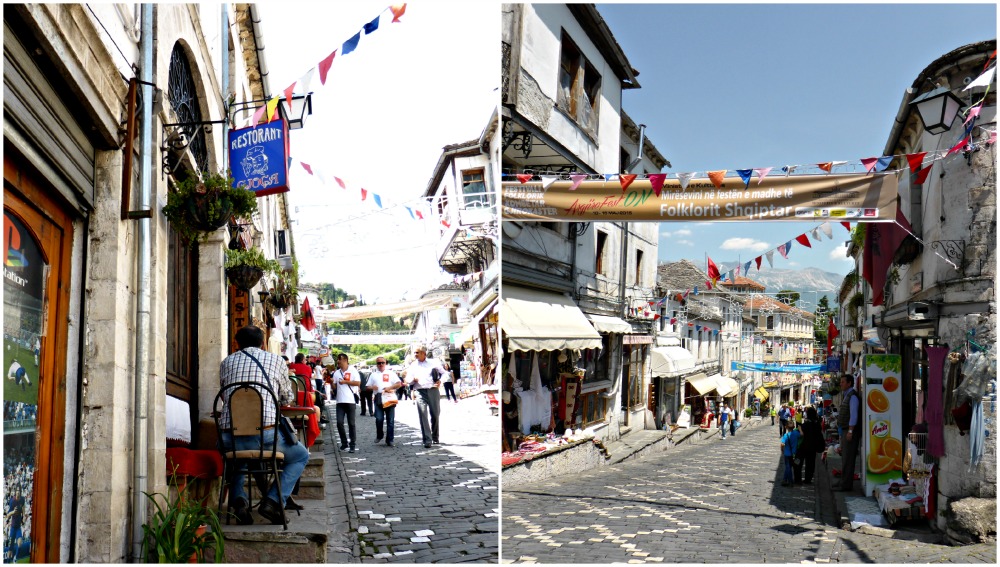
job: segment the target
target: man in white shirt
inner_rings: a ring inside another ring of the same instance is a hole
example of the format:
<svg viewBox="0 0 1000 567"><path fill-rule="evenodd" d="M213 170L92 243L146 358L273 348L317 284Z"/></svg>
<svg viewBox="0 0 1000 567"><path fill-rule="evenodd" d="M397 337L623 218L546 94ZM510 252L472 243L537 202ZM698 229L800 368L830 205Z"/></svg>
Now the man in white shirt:
<svg viewBox="0 0 1000 567"><path fill-rule="evenodd" d="M409 383L412 389L417 392L417 407L424 447L429 449L432 444L439 444L440 391L441 377L444 371L438 361L427 358L427 351L425 346L421 345L416 347L415 354L416 360L409 365L403 375ZM428 423L428 413L430 419Z"/></svg>
<svg viewBox="0 0 1000 567"><path fill-rule="evenodd" d="M338 370L333 373L331 380L336 388L336 415L337 427L341 443L340 450L349 450L353 454L356 450L356 434L355 415L356 403L354 387L361 387L360 374L356 368L350 365L347 354L341 352L337 357ZM346 417L349 433L349 446L344 424Z"/></svg>
<svg viewBox="0 0 1000 567"><path fill-rule="evenodd" d="M398 400L395 391L402 386L402 382L395 372L388 370L386 366L386 359L380 355L376 361L376 369L370 373L368 383L368 390L374 392L374 416L376 421L377 443L383 439L383 419L385 423L385 438L387 446L392 447L394 436L394 422L395 404ZM389 407L383 407L384 400L394 402Z"/></svg>

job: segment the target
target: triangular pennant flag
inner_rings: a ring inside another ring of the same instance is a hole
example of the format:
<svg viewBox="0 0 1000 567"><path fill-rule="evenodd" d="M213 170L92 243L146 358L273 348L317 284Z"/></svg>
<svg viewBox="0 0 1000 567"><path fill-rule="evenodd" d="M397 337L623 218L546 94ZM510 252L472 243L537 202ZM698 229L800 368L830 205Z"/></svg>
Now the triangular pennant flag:
<svg viewBox="0 0 1000 567"><path fill-rule="evenodd" d="M414 214L412 209L410 207L406 206L404 206L404 207L410 215L411 217L411 219L415 220Z"/></svg>
<svg viewBox="0 0 1000 567"><path fill-rule="evenodd" d="M921 152L919 153L911 154L907 154L906 157L911 173L917 172L921 167L923 159L927 152Z"/></svg>
<svg viewBox="0 0 1000 567"><path fill-rule="evenodd" d="M769 267L773 268L773 256L774 250L773 250L766 252L765 257L766 257L768 261Z"/></svg>
<svg viewBox="0 0 1000 567"><path fill-rule="evenodd" d="M925 182L927 178L929 173L933 166L932 164L918 171L914 174L915 178L913 182L915 185L921 185Z"/></svg>
<svg viewBox="0 0 1000 567"><path fill-rule="evenodd" d="M340 178L335 176L334 179L337 184L343 189L346 189L346 185L344 181Z"/></svg>
<svg viewBox="0 0 1000 567"><path fill-rule="evenodd" d="M782 257L786 259L791 246L791 241L788 241L785 245L780 245L777 249L779 253L781 253Z"/></svg>
<svg viewBox="0 0 1000 567"><path fill-rule="evenodd" d="M423 216L421 212L422 211L417 210L415 213L418 219L423 220Z"/></svg>
<svg viewBox="0 0 1000 567"><path fill-rule="evenodd" d="M675 317L670 319L670 324L676 324L677 320Z"/></svg>
<svg viewBox="0 0 1000 567"><path fill-rule="evenodd" d="M532 179L533 175L534 174L517 174L516 177L521 184L524 184L528 182Z"/></svg>
<svg viewBox="0 0 1000 567"><path fill-rule="evenodd" d="M658 314L654 314L653 317L654 320L658 320L661 316Z"/></svg>
<svg viewBox="0 0 1000 567"><path fill-rule="evenodd" d="M987 141L988 145L996 142L997 138L997 132L998 131L995 130L991 131L990 137Z"/></svg>
<svg viewBox="0 0 1000 567"><path fill-rule="evenodd" d="M571 174L570 177L572 184L568 191L573 191L577 189L580 185L588 176L584 174Z"/></svg>
<svg viewBox="0 0 1000 567"><path fill-rule="evenodd" d="M885 170L890 164L894 157L895 156L883 156L878 159L877 164L875 168L875 172L880 172Z"/></svg>
<svg viewBox="0 0 1000 567"><path fill-rule="evenodd" d="M706 173L713 184L717 188L721 188L722 183L724 179L725 173L728 171L726 170L707 171Z"/></svg>
<svg viewBox="0 0 1000 567"><path fill-rule="evenodd" d="M846 230L851 231L850 222L848 221L841 221L842 226L844 226Z"/></svg>
<svg viewBox="0 0 1000 567"><path fill-rule="evenodd" d="M619 176L620 184L621 182L622 192L624 193L628 187L636 178L638 174L623 174Z"/></svg>
<svg viewBox="0 0 1000 567"><path fill-rule="evenodd" d="M279 103L279 97L274 97L268 101L266 106L267 108L267 121L269 122L275 119L277 115L277 107Z"/></svg>
<svg viewBox="0 0 1000 567"><path fill-rule="evenodd" d="M978 78L971 82L964 88L963 87L963 92L972 88L981 86L985 87L990 85L993 79L993 76L996 70L996 67L994 67L980 75Z"/></svg>
<svg viewBox="0 0 1000 567"><path fill-rule="evenodd" d="M325 58L319 63L318 67L320 74L320 80L322 85L325 85L328 73L334 59L337 53L337 50L335 50Z"/></svg>
<svg viewBox="0 0 1000 567"><path fill-rule="evenodd" d="M711 290L713 289L713 283L710 281L706 281L705 283L706 289Z"/></svg>
<svg viewBox="0 0 1000 567"><path fill-rule="evenodd" d="M759 256L755 258L756 266L757 270L760 271L760 269L762 261L763 256Z"/></svg>
<svg viewBox="0 0 1000 567"><path fill-rule="evenodd" d="M362 201L365 201L367 196L367 190L363 188L361 188Z"/></svg>
<svg viewBox="0 0 1000 567"><path fill-rule="evenodd" d="M817 165L820 169L829 173L831 172L833 164L832 162L826 162L822 163L818 163Z"/></svg>
<svg viewBox="0 0 1000 567"><path fill-rule="evenodd" d="M878 162L880 158L874 157L868 158L862 158L860 161L866 169L867 173L871 173Z"/></svg>
<svg viewBox="0 0 1000 567"><path fill-rule="evenodd" d="M378 29L380 16L378 16L368 23L364 25L364 31L366 35L370 34L374 32Z"/></svg>
<svg viewBox="0 0 1000 567"><path fill-rule="evenodd" d="M833 239L832 228L828 222L825 222L819 227L827 237L829 239Z"/></svg>
<svg viewBox="0 0 1000 567"><path fill-rule="evenodd" d="M400 21L399 18L404 15L406 7L406 3L389 6L393 16L392 23L396 23Z"/></svg>
<svg viewBox="0 0 1000 567"><path fill-rule="evenodd" d="M745 189L748 189L751 178L753 173L753 169L737 169L736 171L741 179L745 184Z"/></svg>
<svg viewBox="0 0 1000 567"><path fill-rule="evenodd" d="M696 175L696 172L688 172L684 173L677 173L677 177L683 190L687 188L691 179Z"/></svg>
<svg viewBox="0 0 1000 567"><path fill-rule="evenodd" d="M734 280L735 282L735 277L737 277L740 275L742 266L738 263L737 265L733 271L734 276Z"/></svg>
<svg viewBox="0 0 1000 567"><path fill-rule="evenodd" d="M306 172L310 174L311 175L313 175L313 172L311 166L303 162L300 162L300 164Z"/></svg>
<svg viewBox="0 0 1000 567"><path fill-rule="evenodd" d="M361 33L360 31L357 33L344 43L341 49L341 54L345 56L356 50L361 38Z"/></svg>
<svg viewBox="0 0 1000 567"><path fill-rule="evenodd" d="M296 83L293 83L287 87L284 91L285 98L288 106L290 109L292 106L292 97L294 89Z"/></svg>
<svg viewBox="0 0 1000 567"><path fill-rule="evenodd" d="M695 325L697 333L698 332L700 332L702 328L702 326L700 325Z"/></svg>
<svg viewBox="0 0 1000 567"><path fill-rule="evenodd" d="M379 195L373 193L373 199L379 208L382 208L381 200Z"/></svg>
<svg viewBox="0 0 1000 567"><path fill-rule="evenodd" d="M445 220L443 219L439 222L441 222L441 224L447 228L450 228L450 224ZM467 281L469 280L465 280L463 281Z"/></svg>
<svg viewBox="0 0 1000 567"><path fill-rule="evenodd" d="M946 153L945 157L949 156L954 153L961 151L968 143L971 137L967 135L961 140Z"/></svg>
<svg viewBox="0 0 1000 567"><path fill-rule="evenodd" d="M311 68L298 79L297 82L301 87L301 92L307 93L311 92L312 81L316 71L316 67Z"/></svg>
<svg viewBox="0 0 1000 567"><path fill-rule="evenodd" d="M556 176L546 176L542 175L541 178L543 188L547 188L559 178Z"/></svg>
<svg viewBox="0 0 1000 567"><path fill-rule="evenodd" d="M666 178L668 174L660 173L656 173L652 174L649 174L648 177L652 189L658 198L661 194L663 185Z"/></svg>
<svg viewBox="0 0 1000 567"><path fill-rule="evenodd" d="M695 286L693 289L693 293L695 296L699 295L699 291L698 286Z"/></svg>
<svg viewBox="0 0 1000 567"><path fill-rule="evenodd" d="M982 108L982 103L979 105L970 109L967 117L963 124L964 125L968 124L970 121L979 116Z"/></svg>
<svg viewBox="0 0 1000 567"><path fill-rule="evenodd" d="M782 167L782 171L786 173L786 177L796 170L799 166L795 165L789 165Z"/></svg>
<svg viewBox="0 0 1000 567"><path fill-rule="evenodd" d="M814 228L811 232L811 234L814 240L818 241L822 241L822 240L819 236L819 230L818 228Z"/></svg>
<svg viewBox="0 0 1000 567"><path fill-rule="evenodd" d="M603 174L603 175L605 179L605 183L609 182L612 178L616 176L618 174Z"/></svg>
<svg viewBox="0 0 1000 567"><path fill-rule="evenodd" d="M266 105L262 105L253 115L251 122L251 127L256 128L266 110Z"/></svg>
<svg viewBox="0 0 1000 567"><path fill-rule="evenodd" d="M750 267L752 263L752 259L751 261L746 262L743 268L743 272L744 276L748 276Z"/></svg>
<svg viewBox="0 0 1000 567"><path fill-rule="evenodd" d="M768 167L764 168L757 168L753 170L758 176L758 186L762 180L767 176L772 169L772 167Z"/></svg>
<svg viewBox="0 0 1000 567"><path fill-rule="evenodd" d="M811 244L808 238L807 234L803 233L795 238L795 240L804 246L809 247L811 248Z"/></svg>

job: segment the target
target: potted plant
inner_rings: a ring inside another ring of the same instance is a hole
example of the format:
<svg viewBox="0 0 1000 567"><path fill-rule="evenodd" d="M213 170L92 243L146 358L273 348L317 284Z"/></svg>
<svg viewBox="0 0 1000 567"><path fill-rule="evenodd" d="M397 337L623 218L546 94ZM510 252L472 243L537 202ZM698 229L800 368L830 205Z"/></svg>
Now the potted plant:
<svg viewBox="0 0 1000 567"><path fill-rule="evenodd" d="M224 267L226 275L230 282L241 290L248 291L254 287L265 273L277 272L280 268L277 262L266 258L261 250L257 248L252 248L247 250L238 250L226 249Z"/></svg>
<svg viewBox="0 0 1000 567"><path fill-rule="evenodd" d="M276 308L283 309L297 302L298 284L298 265L297 260L292 260L292 269L278 272L278 278L271 296L270 301Z"/></svg>
<svg viewBox="0 0 1000 567"><path fill-rule="evenodd" d="M160 563L213 562L217 564L224 562L224 542L221 525L214 511L209 507L205 507L196 499L187 497L186 488L178 491L173 501L161 494L144 493L154 506L155 511L143 526L143 537L141 555L144 561L151 563Z"/></svg>
<svg viewBox="0 0 1000 567"><path fill-rule="evenodd" d="M257 199L252 191L239 187L233 187L233 179L228 174L204 172L200 177L192 175L176 183L174 191L168 192L167 202L162 211L174 229L192 244L204 241L209 233L225 225L233 216L246 217L257 211Z"/></svg>

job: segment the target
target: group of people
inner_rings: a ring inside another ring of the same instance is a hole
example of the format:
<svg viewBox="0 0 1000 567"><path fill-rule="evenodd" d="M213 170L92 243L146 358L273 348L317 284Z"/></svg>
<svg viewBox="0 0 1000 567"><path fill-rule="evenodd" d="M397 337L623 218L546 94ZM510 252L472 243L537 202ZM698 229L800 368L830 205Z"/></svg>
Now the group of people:
<svg viewBox="0 0 1000 567"><path fill-rule="evenodd" d="M372 392L372 406L362 405L362 412L368 408L376 418L376 444L384 439L387 446L392 447L395 433L395 407L400 399L399 392L405 387L415 393L423 445L427 449L440 442L440 387L450 372L438 359L428 358L427 348L421 344L414 349L413 359L400 375L388 369L385 357L377 356L375 369L365 377L350 363L347 353L337 354L335 365L307 365L301 353L291 365L282 357L264 350L264 332L253 325L240 329L234 336L239 349L224 359L220 367L221 387L238 382L256 382L267 386L275 392L279 407L265 407L263 436L265 444L276 442L276 450L285 456L279 474L281 491L274 482L265 492L257 512L272 524L288 523L283 510L302 509L291 497L309 457L309 449L300 441L280 434L278 423L281 406L315 406L317 420L323 418L324 397L334 401L340 449L352 453L357 450L355 409L362 401L361 392ZM230 481L229 508L240 524L253 523L243 485L245 473L239 470ZM233 436L227 432L232 422L227 398L219 421L223 431L220 442L238 450L256 449L262 435ZM305 382L314 381L307 389L303 398L295 399L289 373L307 376Z"/></svg>
<svg viewBox="0 0 1000 567"><path fill-rule="evenodd" d="M721 432L721 439L727 439L727 431L734 437L739 426L737 412L724 402L720 405L719 416L719 425Z"/></svg>
<svg viewBox="0 0 1000 567"><path fill-rule="evenodd" d="M7 448L4 457L4 563L11 563L23 560L29 556L31 544L31 528L32 494L34 471L34 457L27 448L13 449Z"/></svg>

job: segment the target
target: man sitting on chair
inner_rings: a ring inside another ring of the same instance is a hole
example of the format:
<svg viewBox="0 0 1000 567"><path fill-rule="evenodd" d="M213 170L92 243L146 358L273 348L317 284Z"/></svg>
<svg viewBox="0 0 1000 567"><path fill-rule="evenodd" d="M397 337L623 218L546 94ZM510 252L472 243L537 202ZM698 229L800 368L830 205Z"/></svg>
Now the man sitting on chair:
<svg viewBox="0 0 1000 567"><path fill-rule="evenodd" d="M258 382L269 386L277 395L279 405L291 405L293 396L285 362L281 357L263 350L264 334L260 328L249 325L237 331L235 338L240 350L231 354L222 361L220 368L220 385L224 387L229 384L239 382ZM265 393L262 397L265 405L263 414L264 440L267 445L278 434L276 450L284 454L283 466L280 473L281 495L278 494L277 483L272 483L268 492L261 500L258 513L273 524L282 525L282 509L308 462L310 452L299 442L290 445L277 431L276 420L279 410L271 404L269 397ZM243 485L244 473L235 474L230 487L230 505L240 524L253 524ZM219 425L223 429L221 441L228 445L233 442L229 400L225 399ZM260 435L241 435L235 437L235 450L259 450Z"/></svg>

